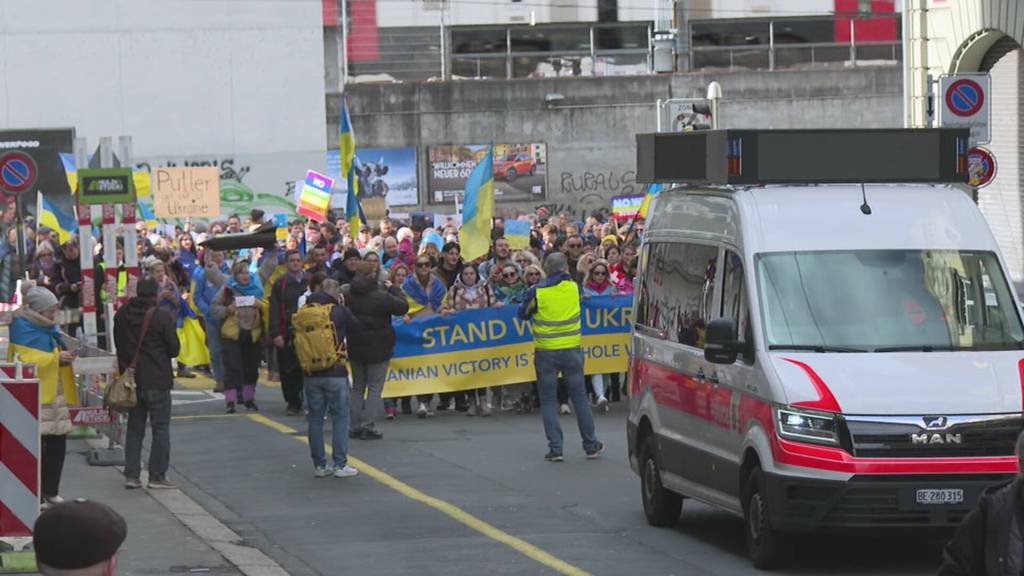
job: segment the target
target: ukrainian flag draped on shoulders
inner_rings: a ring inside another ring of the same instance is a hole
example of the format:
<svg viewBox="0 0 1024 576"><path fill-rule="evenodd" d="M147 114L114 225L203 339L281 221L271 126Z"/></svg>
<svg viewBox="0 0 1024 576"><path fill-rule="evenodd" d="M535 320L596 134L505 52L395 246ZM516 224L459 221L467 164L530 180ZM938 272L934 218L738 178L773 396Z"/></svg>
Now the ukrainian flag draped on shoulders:
<svg viewBox="0 0 1024 576"><path fill-rule="evenodd" d="M468 262L488 253L491 243L491 232L493 224L494 204L493 145L469 175L465 188L463 223L459 233L459 241L463 258Z"/></svg>
<svg viewBox="0 0 1024 576"><path fill-rule="evenodd" d="M70 404L78 404L78 394L71 366L60 367L61 335L55 324L41 325L46 320L41 317L36 320L37 312L18 310L10 326L10 340L7 357L8 361L18 360L25 363L34 363L40 383L40 403L44 405L53 404L60 388L65 401Z"/></svg>

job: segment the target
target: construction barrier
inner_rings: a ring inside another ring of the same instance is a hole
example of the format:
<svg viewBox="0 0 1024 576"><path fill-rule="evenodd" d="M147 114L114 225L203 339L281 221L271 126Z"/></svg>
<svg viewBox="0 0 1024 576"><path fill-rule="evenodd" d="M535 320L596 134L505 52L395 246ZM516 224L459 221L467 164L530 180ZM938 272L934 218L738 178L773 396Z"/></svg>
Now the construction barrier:
<svg viewBox="0 0 1024 576"><path fill-rule="evenodd" d="M0 363L0 538L29 537L39 512L40 453L41 449L39 414L39 381L35 376L35 365L18 363Z"/></svg>

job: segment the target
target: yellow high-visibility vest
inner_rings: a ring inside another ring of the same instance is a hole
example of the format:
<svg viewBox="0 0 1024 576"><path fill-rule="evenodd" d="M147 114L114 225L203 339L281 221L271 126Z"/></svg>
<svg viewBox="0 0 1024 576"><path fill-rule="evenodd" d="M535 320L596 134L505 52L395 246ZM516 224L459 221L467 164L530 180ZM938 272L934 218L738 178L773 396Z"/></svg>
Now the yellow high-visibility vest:
<svg viewBox="0 0 1024 576"><path fill-rule="evenodd" d="M540 350L555 350L576 348L581 346L581 310L579 289L574 281L567 279L554 285L536 289L537 310L532 319L532 325L535 347Z"/></svg>

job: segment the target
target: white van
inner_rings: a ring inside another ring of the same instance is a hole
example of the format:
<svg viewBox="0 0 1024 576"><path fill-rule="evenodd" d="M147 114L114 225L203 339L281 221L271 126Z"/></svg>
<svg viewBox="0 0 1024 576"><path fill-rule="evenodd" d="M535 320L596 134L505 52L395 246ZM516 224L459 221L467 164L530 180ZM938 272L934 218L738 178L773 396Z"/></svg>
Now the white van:
<svg viewBox="0 0 1024 576"><path fill-rule="evenodd" d="M644 510L650 525L675 524L684 498L695 498L743 516L749 553L757 568L783 565L793 553L790 533L833 528L948 528L959 523L985 489L1016 474L1015 439L1023 428L1024 334L1019 305L994 237L969 194L947 182L964 181L966 132L945 130L872 131L870 149L856 152L899 163L904 145L925 146L936 160L903 167L860 165L856 174L841 173L830 179L873 183L807 184L830 168L774 165L766 171L763 158L752 157L750 140L783 131L725 131L726 145L709 133L698 146L690 135L638 136L638 179L694 182L659 193L649 213L635 286L635 321L630 364L629 459L640 478ZM846 152L843 138L863 131L799 131L788 150L829 165L829 156ZM700 162L671 162L678 150L703 156ZM688 179L687 169L705 167ZM737 137L748 152L736 149ZM763 137L760 150L773 141Z"/></svg>

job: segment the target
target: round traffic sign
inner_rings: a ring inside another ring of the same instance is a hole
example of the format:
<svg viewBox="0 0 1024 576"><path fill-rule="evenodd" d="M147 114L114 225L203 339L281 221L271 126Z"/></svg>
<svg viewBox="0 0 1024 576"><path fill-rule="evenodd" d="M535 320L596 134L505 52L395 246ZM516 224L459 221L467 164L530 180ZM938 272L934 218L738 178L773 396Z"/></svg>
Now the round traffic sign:
<svg viewBox="0 0 1024 576"><path fill-rule="evenodd" d="M984 104L985 96L983 89L978 83L970 79L960 79L950 84L945 95L945 99L947 107L953 114L963 117L973 116L981 110Z"/></svg>
<svg viewBox="0 0 1024 576"><path fill-rule="evenodd" d="M24 152L16 150L0 154L0 190L10 194L19 194L32 188L37 180L38 169L33 157Z"/></svg>
<svg viewBox="0 0 1024 576"><path fill-rule="evenodd" d="M983 188L992 182L996 173L997 167L995 159L990 151L981 147L973 147L968 152L968 162L969 186L976 188Z"/></svg>

